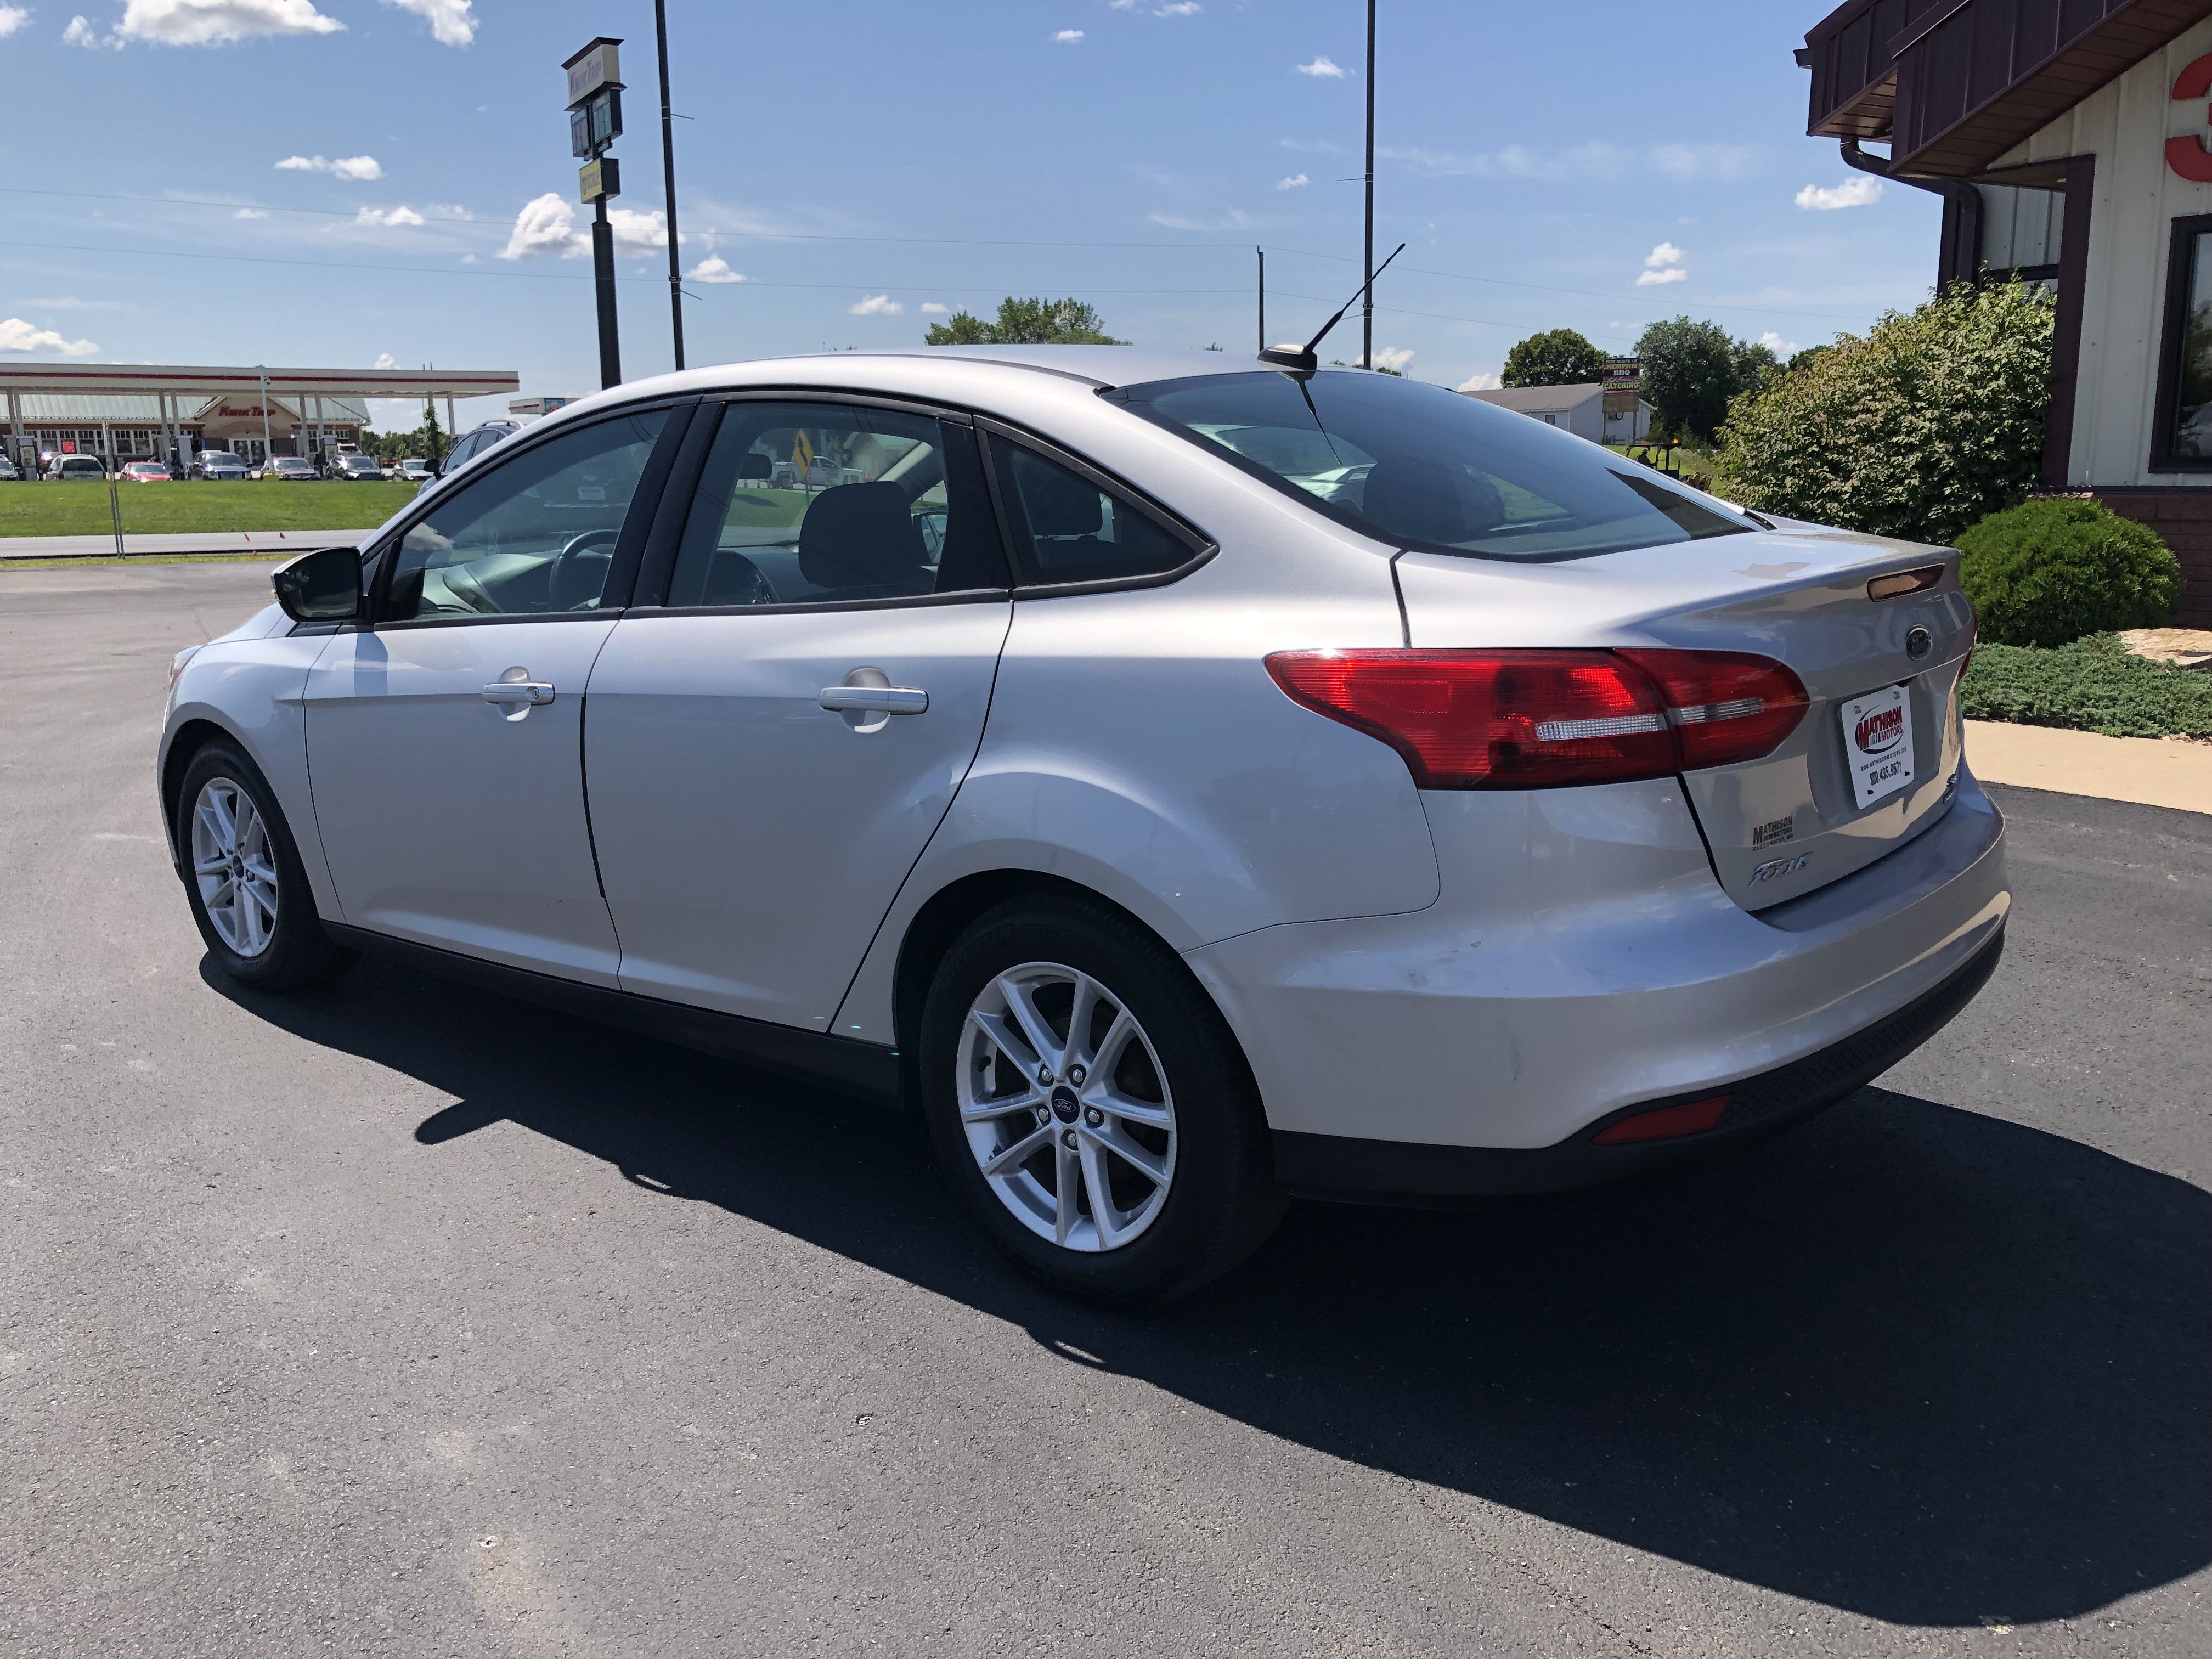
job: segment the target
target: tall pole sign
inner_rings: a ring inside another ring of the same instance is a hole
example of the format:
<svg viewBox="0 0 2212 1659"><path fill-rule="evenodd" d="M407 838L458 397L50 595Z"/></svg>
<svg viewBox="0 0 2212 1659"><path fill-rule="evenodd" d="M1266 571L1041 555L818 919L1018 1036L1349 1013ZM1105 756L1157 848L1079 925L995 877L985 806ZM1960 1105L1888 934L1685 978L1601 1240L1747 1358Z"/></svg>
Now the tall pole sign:
<svg viewBox="0 0 2212 1659"><path fill-rule="evenodd" d="M592 231L602 388L611 387L621 380L612 234L606 203L620 192L618 161L605 153L623 131L618 39L600 36L565 62L573 155L586 161L580 173L580 198L596 210Z"/></svg>
<svg viewBox="0 0 2212 1659"><path fill-rule="evenodd" d="M672 141L672 125L665 0L655 0L656 42L658 49L665 185L674 368L679 371L685 368L680 263Z"/></svg>

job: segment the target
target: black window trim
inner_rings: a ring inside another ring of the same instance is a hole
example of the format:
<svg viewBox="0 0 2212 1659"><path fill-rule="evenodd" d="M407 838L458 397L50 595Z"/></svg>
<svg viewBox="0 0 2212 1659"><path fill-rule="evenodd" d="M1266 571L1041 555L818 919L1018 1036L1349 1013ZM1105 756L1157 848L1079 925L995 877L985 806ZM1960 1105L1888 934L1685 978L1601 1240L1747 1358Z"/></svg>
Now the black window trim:
<svg viewBox="0 0 2212 1659"><path fill-rule="evenodd" d="M1047 583L1025 583L1018 568L1014 569L1014 598L1023 600L1158 586L1179 581L1212 560L1220 550L1218 543L1201 530L1126 480L1059 444L990 416L979 415L975 424L984 437L986 476L1000 520L1001 537L1011 562L1015 544L1011 504L1004 500L990 445L1001 441L1027 448L1076 472L1121 505L1131 507L1191 550L1191 557L1168 570L1139 575Z"/></svg>
<svg viewBox="0 0 2212 1659"><path fill-rule="evenodd" d="M965 588L946 592L836 600L808 600L769 605L672 606L664 603L691 503L726 405L740 403L829 403L883 409L972 428L978 423L971 412L891 395L796 386L749 386L703 394L701 414L686 434L684 451L666 483L626 615L636 618L781 615L1005 602L1018 590L1006 586ZM1013 562L1002 514L996 523L1004 564L1011 574ZM987 453L980 458L995 512L999 507Z"/></svg>
<svg viewBox="0 0 2212 1659"><path fill-rule="evenodd" d="M2212 458L2183 458L2174 453L2175 404L2179 387L2180 354L2186 333L2189 295L2188 271L2194 240L2199 234L2212 234L2212 214L2179 216L2171 222L2165 310L2160 343L2151 451L2146 471L2155 473L2191 473L2212 471Z"/></svg>
<svg viewBox="0 0 2212 1659"><path fill-rule="evenodd" d="M651 529L656 525L671 469L692 423L690 417L700 399L693 394L653 398L593 413L590 418L561 422L540 432L522 431L493 447L500 453L478 477L485 477L547 443L606 422L664 410L670 416L642 471L611 562L608 586L622 602L582 611L395 619L381 616L395 560L392 556L409 532L436 509L445 491L433 488L396 526L383 533L365 550L364 563L375 565L368 585L367 621L353 625L361 632L618 618L626 613ZM638 507L649 495L653 509L641 515Z"/></svg>

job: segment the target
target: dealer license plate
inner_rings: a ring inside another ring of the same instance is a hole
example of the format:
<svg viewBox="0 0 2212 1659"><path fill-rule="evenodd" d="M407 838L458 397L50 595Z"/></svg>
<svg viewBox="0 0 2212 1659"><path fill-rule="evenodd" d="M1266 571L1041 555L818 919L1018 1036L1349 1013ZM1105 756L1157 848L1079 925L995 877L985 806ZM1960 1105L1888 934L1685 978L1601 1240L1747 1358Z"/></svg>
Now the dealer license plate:
<svg viewBox="0 0 2212 1659"><path fill-rule="evenodd" d="M1863 809L1911 785L1916 775L1909 696L1905 685L1893 685L1843 703L1840 713L1844 747L1857 806Z"/></svg>

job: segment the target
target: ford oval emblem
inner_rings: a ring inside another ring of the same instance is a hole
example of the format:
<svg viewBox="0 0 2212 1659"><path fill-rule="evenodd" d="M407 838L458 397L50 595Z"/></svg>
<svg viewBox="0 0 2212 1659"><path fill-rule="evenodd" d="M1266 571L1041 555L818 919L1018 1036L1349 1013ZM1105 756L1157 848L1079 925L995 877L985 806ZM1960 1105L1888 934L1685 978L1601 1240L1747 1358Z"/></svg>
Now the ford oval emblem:
<svg viewBox="0 0 2212 1659"><path fill-rule="evenodd" d="M1933 648L1933 636L1926 627L1915 626L1907 633L1905 643L1908 657L1916 660L1927 657Z"/></svg>

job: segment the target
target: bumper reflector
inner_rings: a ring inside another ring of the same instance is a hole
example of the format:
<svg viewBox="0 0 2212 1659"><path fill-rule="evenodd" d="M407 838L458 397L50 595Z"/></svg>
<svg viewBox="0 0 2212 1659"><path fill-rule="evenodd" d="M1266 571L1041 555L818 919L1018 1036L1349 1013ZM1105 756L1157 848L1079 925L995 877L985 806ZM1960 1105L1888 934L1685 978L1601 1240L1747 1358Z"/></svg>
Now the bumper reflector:
<svg viewBox="0 0 2212 1659"><path fill-rule="evenodd" d="M1613 1122L1592 1138L1593 1144L1604 1146L1632 1144L1672 1139L1707 1132L1717 1127L1730 1097L1724 1094L1704 1099L1636 1113Z"/></svg>

